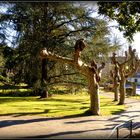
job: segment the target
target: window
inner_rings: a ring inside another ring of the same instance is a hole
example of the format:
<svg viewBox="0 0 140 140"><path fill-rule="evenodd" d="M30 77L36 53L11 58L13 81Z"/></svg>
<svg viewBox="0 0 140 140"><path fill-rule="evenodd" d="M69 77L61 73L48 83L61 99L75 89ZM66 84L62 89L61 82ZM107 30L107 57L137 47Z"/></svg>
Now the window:
<svg viewBox="0 0 140 140"><path fill-rule="evenodd" d="M137 84L138 80L139 79L134 79L134 83L135 81Z"/></svg>

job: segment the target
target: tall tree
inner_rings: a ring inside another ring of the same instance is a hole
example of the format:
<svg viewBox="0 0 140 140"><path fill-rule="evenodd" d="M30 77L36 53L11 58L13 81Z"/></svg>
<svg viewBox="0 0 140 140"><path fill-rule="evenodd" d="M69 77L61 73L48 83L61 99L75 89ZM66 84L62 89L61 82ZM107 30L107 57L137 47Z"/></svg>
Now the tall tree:
<svg viewBox="0 0 140 140"><path fill-rule="evenodd" d="M86 38L90 38L100 32L100 34L106 32L105 29L106 29L104 21L91 17L91 13L93 13L93 10L84 7L74 2L61 3L61 2L54 3L54 2L25 3L19 2L21 3L13 3L7 4L9 7L6 13L1 13L0 23L4 31L4 28L9 27L16 31L16 38L13 38L13 42L16 46L15 51L15 55L14 60L15 64L14 66L16 73L15 78L17 82L21 82L21 81L25 82L30 85L36 87L40 87L41 83L41 67L41 62L38 56L38 52L43 48L46 47L48 50L63 56L73 57L72 52L75 49L72 46L77 38L81 37ZM65 66L61 65L62 69L57 69L57 63L53 61L46 59L42 61L44 64L43 73L46 85L54 81L55 74L58 79L58 74L62 75L66 73Z"/></svg>
<svg viewBox="0 0 140 140"><path fill-rule="evenodd" d="M140 2L124 1L122 2L99 2L97 3L99 7L99 14L104 15L108 17L113 20L116 20L119 24L118 29L121 31L123 31L124 35L129 41L133 41L133 36L136 32L140 31L140 23L139 25L140 19L139 15L140 13Z"/></svg>
<svg viewBox="0 0 140 140"><path fill-rule="evenodd" d="M40 48L46 47L50 49L58 52L64 55L69 55L71 49L67 43L71 38L75 39L76 36L83 32L91 34L95 29L96 19L94 19L89 16L91 12L87 10L82 7L75 6L72 2L68 3L47 3L12 3L9 8L7 12L1 16L1 25L4 23L11 22L10 26L14 28L18 32L17 40L19 45L16 49L16 56L15 60L18 64L14 66L17 72L17 81L25 80L29 85L33 85L38 79L41 79L41 74L40 70L41 64L37 54ZM55 64L54 62L43 60L43 63L45 63L45 71L51 69ZM49 82L49 76L46 71L43 75L45 75L45 80ZM62 47L68 48L64 52L60 51ZM5 24L4 28L9 26L9 24ZM36 72L40 73L40 74L36 75ZM38 66L35 64L39 64Z"/></svg>

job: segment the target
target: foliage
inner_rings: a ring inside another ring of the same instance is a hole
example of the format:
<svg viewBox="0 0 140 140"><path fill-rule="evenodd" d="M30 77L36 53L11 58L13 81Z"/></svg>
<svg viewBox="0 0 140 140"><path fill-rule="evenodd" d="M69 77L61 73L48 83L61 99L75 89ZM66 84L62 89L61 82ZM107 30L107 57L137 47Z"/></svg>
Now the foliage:
<svg viewBox="0 0 140 140"><path fill-rule="evenodd" d="M6 82L7 78L4 78L4 81L2 78L4 77L0 76L0 81L3 81L1 82L0 83L0 96L14 96L12 97L17 96L22 96L20 97L27 96L36 96L33 92L31 88L30 88L26 85L23 84L21 85L22 84L16 85L9 84L9 80L7 83L7 80Z"/></svg>
<svg viewBox="0 0 140 140"><path fill-rule="evenodd" d="M73 57L75 39L76 40L79 38L86 38L87 42L90 42L91 47L83 53L83 57L84 61L89 61L93 56L99 58L99 52L103 54L105 58L109 52L110 52L112 48L115 48L114 45L110 45L108 41L108 37L109 31L107 27L107 23L103 20L90 17L94 9L87 8L76 2L69 2L65 3L57 2L58 3L50 2L46 2L18 3L11 2L9 3L2 3L2 6L5 6L9 8L5 13L1 13L0 19L1 31L5 36L3 39L3 43L7 41L9 37L12 38L12 44L14 48L11 48L13 55L8 56L6 60L6 67L14 69L15 73L15 77L13 78L16 83L24 82L33 87L34 87L37 92L41 87L41 61L38 53L42 48L46 47L48 50L63 56ZM77 71L72 67L68 67L67 71L65 65L57 62L51 61L47 59L46 65L47 69L47 84L50 85L56 83L75 81L81 85L86 83L83 77L79 75ZM9 28L16 32L16 34L8 34L8 30ZM6 52L9 53L10 48L6 48ZM76 74L70 74L74 72Z"/></svg>
<svg viewBox="0 0 140 140"><path fill-rule="evenodd" d="M6 45L4 45L2 53L5 60L5 64L4 68L10 70L14 67L15 63L14 60L15 55L14 57L14 48L12 48Z"/></svg>
<svg viewBox="0 0 140 140"><path fill-rule="evenodd" d="M4 67L5 63L5 60L2 52L2 48L0 46L0 66L1 68ZM1 70L0 70L1 73L3 71Z"/></svg>
<svg viewBox="0 0 140 140"><path fill-rule="evenodd" d="M78 36L80 32L84 32L90 35L95 31L95 25L97 21L89 16L91 11L86 10L82 7L78 7L74 6L72 2L68 3L55 3L44 3L10 3L7 12L1 15L1 27L4 23L4 28L11 26L10 27L17 31L17 35L13 42L17 41L18 46L15 51L15 58L13 59L15 63L14 68L16 72L15 80L18 82L24 81L25 82L32 86L36 82L41 78L41 71L40 73L41 66L41 62L38 53L41 48L46 47L50 50L64 55L64 56L68 55L72 56L71 49L72 51L71 45L76 36ZM51 61L47 61L47 77L48 75L47 81L50 82L50 76L57 74L55 63ZM11 23L7 25L7 21ZM64 71L64 68L61 69Z"/></svg>
<svg viewBox="0 0 140 140"><path fill-rule="evenodd" d="M99 10L99 14L104 15L108 17L113 20L116 20L119 24L119 30L122 31L123 31L124 35L129 41L133 41L133 36L136 32L140 31L140 26L139 24L140 20L139 16L140 12L140 3L138 2L126 1L122 1L124 2L98 2Z"/></svg>
<svg viewBox="0 0 140 140"><path fill-rule="evenodd" d="M91 38L89 44L88 42L88 47L83 51L82 56L83 60L87 62L90 62L90 60L94 59L100 63L102 61L108 58L110 53L111 52L120 48L119 43L120 42L116 43L118 44L112 43L111 42L109 39L110 34L109 29L107 26L108 25L106 21L101 19L100 19L99 23L96 26L97 30Z"/></svg>
<svg viewBox="0 0 140 140"><path fill-rule="evenodd" d="M5 67L5 61L6 61L3 54L4 46L5 45L0 44L0 74L4 73L3 72L3 68Z"/></svg>
<svg viewBox="0 0 140 140"><path fill-rule="evenodd" d="M9 79L1 75L0 76L0 82L3 82L8 83L8 81Z"/></svg>

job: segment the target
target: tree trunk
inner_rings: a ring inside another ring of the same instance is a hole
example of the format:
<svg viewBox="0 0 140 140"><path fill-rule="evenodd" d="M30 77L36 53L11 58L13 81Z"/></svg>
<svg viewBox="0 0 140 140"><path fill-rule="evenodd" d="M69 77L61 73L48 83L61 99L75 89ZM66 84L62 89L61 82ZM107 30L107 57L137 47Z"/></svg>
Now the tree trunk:
<svg viewBox="0 0 140 140"><path fill-rule="evenodd" d="M41 97L39 98L48 98L48 92L46 83L47 77L47 63L46 65L47 59L46 58L44 59L42 59L42 77L41 81L42 83L42 88Z"/></svg>
<svg viewBox="0 0 140 140"><path fill-rule="evenodd" d="M89 81L88 85L89 84L88 86L90 95L90 112L94 115L100 115L100 105L99 90L99 84L97 83L95 78L91 77L87 80Z"/></svg>
<svg viewBox="0 0 140 140"><path fill-rule="evenodd" d="M118 101L119 97L119 84L115 79L114 81L114 101Z"/></svg>
<svg viewBox="0 0 140 140"><path fill-rule="evenodd" d="M125 93L126 95L125 85L126 81L125 78L122 78L120 82L120 99L118 104L121 105L123 105L125 102Z"/></svg>
<svg viewBox="0 0 140 140"><path fill-rule="evenodd" d="M46 89L42 90L40 99L41 98L48 98L49 94L48 96L48 91L49 90Z"/></svg>
<svg viewBox="0 0 140 140"><path fill-rule="evenodd" d="M136 94L136 89L137 85L134 81L132 84L133 89L132 87L132 95L135 96Z"/></svg>
<svg viewBox="0 0 140 140"><path fill-rule="evenodd" d="M42 59L42 87L43 89L41 94L41 98L48 98L49 95L48 94L47 79L48 78L47 75L47 62L48 62L47 58L43 58L45 59ZM42 23L46 24L47 25L42 27L42 32L46 31L46 35L45 33L44 36L42 38L42 43L43 47L46 46L47 48L48 43L47 45L48 41L48 31L47 33L48 29L48 25L47 27L48 21L47 23L48 17L48 9L47 11L48 7L48 3L46 2L47 3L43 4L42 11L43 12L42 19Z"/></svg>

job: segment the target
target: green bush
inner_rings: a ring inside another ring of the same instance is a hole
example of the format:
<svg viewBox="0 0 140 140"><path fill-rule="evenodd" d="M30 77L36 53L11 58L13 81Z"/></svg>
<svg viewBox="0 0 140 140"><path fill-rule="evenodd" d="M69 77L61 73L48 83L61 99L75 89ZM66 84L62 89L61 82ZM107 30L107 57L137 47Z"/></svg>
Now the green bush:
<svg viewBox="0 0 140 140"><path fill-rule="evenodd" d="M127 95L132 95L133 88L131 87L127 88L126 87L126 91Z"/></svg>
<svg viewBox="0 0 140 140"><path fill-rule="evenodd" d="M1 75L0 76L0 81L3 82L9 82L9 79L8 78Z"/></svg>

